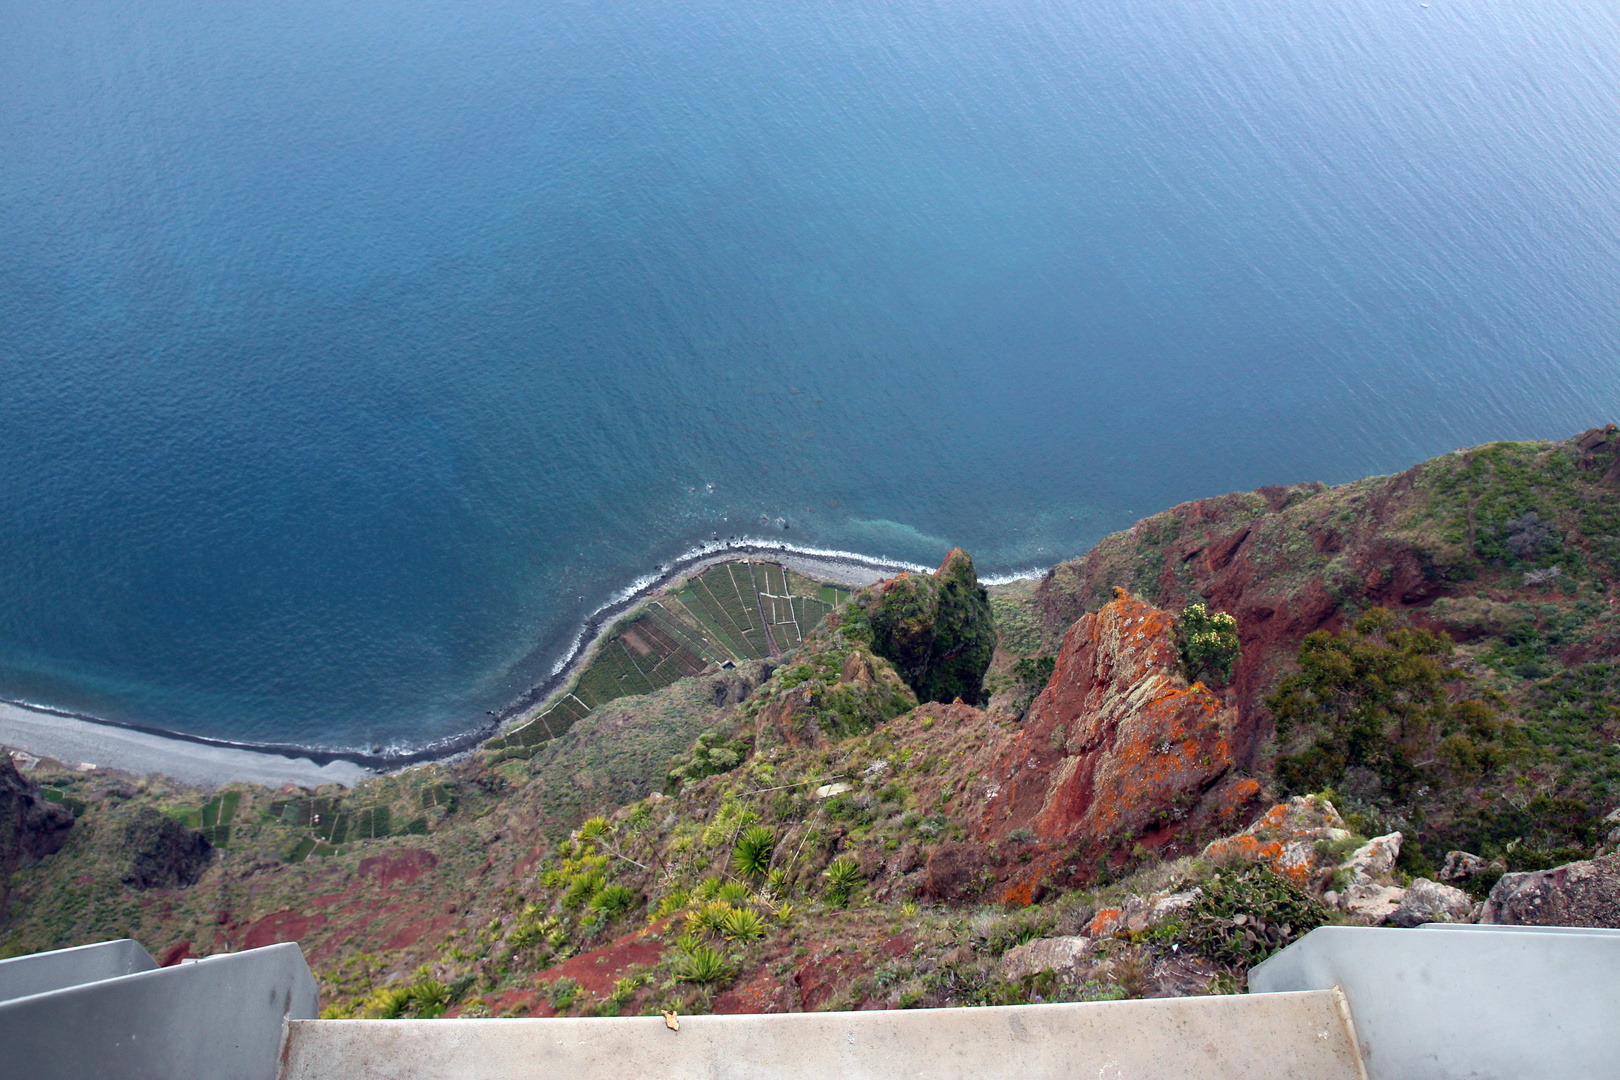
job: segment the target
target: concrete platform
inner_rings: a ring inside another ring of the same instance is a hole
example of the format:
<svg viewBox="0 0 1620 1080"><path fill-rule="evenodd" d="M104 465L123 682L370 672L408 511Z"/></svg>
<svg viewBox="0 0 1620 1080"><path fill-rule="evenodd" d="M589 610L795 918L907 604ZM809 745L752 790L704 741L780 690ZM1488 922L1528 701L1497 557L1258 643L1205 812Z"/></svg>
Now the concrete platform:
<svg viewBox="0 0 1620 1080"><path fill-rule="evenodd" d="M0 1002L157 969L159 965L140 944L131 938L111 941L20 957L0 961Z"/></svg>
<svg viewBox="0 0 1620 1080"><path fill-rule="evenodd" d="M290 1021L281 1074L282 1080L404 1080L411 1077L439 1080L625 1080L634 1076L668 1080L988 1080L999 1077L1029 1080L1365 1080L1343 996L1336 991L966 1009L689 1017L674 1032L659 1018Z"/></svg>
<svg viewBox="0 0 1620 1080"><path fill-rule="evenodd" d="M1406 929L1336 926L1318 928L1249 972L1251 995L1341 987L1353 1012L1361 1053L1371 1080L1613 1080L1620 1075L1620 933L1573 928L1480 926Z"/></svg>

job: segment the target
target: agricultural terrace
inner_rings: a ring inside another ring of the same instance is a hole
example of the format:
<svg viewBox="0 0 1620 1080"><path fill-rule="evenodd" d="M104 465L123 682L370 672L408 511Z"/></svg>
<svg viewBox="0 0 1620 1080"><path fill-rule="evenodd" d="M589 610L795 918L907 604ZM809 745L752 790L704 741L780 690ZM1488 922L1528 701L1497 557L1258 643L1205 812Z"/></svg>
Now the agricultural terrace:
<svg viewBox="0 0 1620 1080"><path fill-rule="evenodd" d="M531 756L541 744L558 737L601 705L620 697L645 694L702 671L706 666L774 657L796 648L828 612L848 601L851 591L811 580L772 562L741 560L716 564L653 597L606 636L576 681L538 715L483 745L500 758Z"/></svg>

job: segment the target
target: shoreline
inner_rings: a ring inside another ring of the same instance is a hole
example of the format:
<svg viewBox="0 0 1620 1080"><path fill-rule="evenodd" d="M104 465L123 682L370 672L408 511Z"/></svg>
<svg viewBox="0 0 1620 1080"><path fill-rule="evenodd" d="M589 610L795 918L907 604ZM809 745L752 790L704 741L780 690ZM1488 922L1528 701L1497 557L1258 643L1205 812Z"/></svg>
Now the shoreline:
<svg viewBox="0 0 1620 1080"><path fill-rule="evenodd" d="M776 562L812 579L857 588L903 572L932 573L932 567L852 552L813 548L761 538L739 537L702 543L631 582L586 617L549 673L483 722L466 731L415 747L372 751L359 749L242 742L196 735L99 717L28 701L0 699L0 745L75 765L84 763L137 775L159 773L183 782L215 786L233 781L311 787L334 782L350 786L364 778L466 753L543 704L582 668L619 619L674 582L717 563L750 557ZM999 584L1041 574L1045 568L983 579L985 584Z"/></svg>

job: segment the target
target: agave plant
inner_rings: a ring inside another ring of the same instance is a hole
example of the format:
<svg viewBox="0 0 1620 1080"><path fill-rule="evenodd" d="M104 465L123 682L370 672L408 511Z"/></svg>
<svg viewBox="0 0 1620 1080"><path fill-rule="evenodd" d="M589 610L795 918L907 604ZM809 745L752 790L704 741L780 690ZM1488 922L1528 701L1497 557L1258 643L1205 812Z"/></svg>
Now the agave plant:
<svg viewBox="0 0 1620 1080"><path fill-rule="evenodd" d="M409 988L410 996L416 1007L417 1015L422 1018L434 1018L442 1014L451 1002L451 991L444 983L431 979L423 979Z"/></svg>
<svg viewBox="0 0 1620 1080"><path fill-rule="evenodd" d="M683 909L690 903L691 897L687 890L676 887L660 899L655 912L655 918L660 918Z"/></svg>
<svg viewBox="0 0 1620 1080"><path fill-rule="evenodd" d="M589 902L591 908L601 912L608 918L613 918L630 909L636 903L636 892L627 886L615 884L607 886L595 895Z"/></svg>
<svg viewBox="0 0 1620 1080"><path fill-rule="evenodd" d="M766 826L756 825L746 830L733 849L733 866L738 874L748 878L758 878L764 876L769 869L776 842L775 833Z"/></svg>
<svg viewBox="0 0 1620 1080"><path fill-rule="evenodd" d="M752 941L764 936L766 929L765 921L760 915L750 909L740 908L729 912L722 921L721 931L726 938L731 940Z"/></svg>
<svg viewBox="0 0 1620 1080"><path fill-rule="evenodd" d="M700 944L688 951L683 950L677 958L671 971L678 980L700 984L708 984L725 980L733 974L734 967L723 954L708 945Z"/></svg>
<svg viewBox="0 0 1620 1080"><path fill-rule="evenodd" d="M847 902L851 893L862 881L859 867L853 860L846 857L840 857L832 862L824 873L828 883L826 895L829 901L840 906Z"/></svg>
<svg viewBox="0 0 1620 1080"><path fill-rule="evenodd" d="M715 899L722 885L720 879L713 877L702 879L692 893L693 899L700 902L707 902Z"/></svg>
<svg viewBox="0 0 1620 1080"><path fill-rule="evenodd" d="M579 826L578 835L581 841L590 842L613 832L613 826L605 817L598 816L588 819Z"/></svg>
<svg viewBox="0 0 1620 1080"><path fill-rule="evenodd" d="M749 889L740 882L728 881L716 892L716 899L734 905L745 903L752 899Z"/></svg>
<svg viewBox="0 0 1620 1080"><path fill-rule="evenodd" d="M779 867L773 867L766 873L765 888L770 894L778 898L787 896L791 888L792 883L787 871Z"/></svg>
<svg viewBox="0 0 1620 1080"><path fill-rule="evenodd" d="M687 928L690 933L702 934L722 933L726 917L736 908L722 900L715 900L689 913L687 917Z"/></svg>

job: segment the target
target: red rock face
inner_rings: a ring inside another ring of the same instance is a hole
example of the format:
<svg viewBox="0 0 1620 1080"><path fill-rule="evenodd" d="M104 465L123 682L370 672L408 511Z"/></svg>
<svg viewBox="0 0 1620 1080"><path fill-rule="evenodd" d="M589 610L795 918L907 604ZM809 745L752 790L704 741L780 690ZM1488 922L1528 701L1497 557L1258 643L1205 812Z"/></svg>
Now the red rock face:
<svg viewBox="0 0 1620 1080"><path fill-rule="evenodd" d="M1003 837L1014 830L1027 829L1043 842L1064 844L1124 837L1183 818L1232 764L1228 738L1234 711L1200 682L1189 687L1180 676L1173 615L1124 595L1080 619L1067 635L1048 686L1034 702L1020 738L994 769L995 791L982 818L981 839Z"/></svg>

